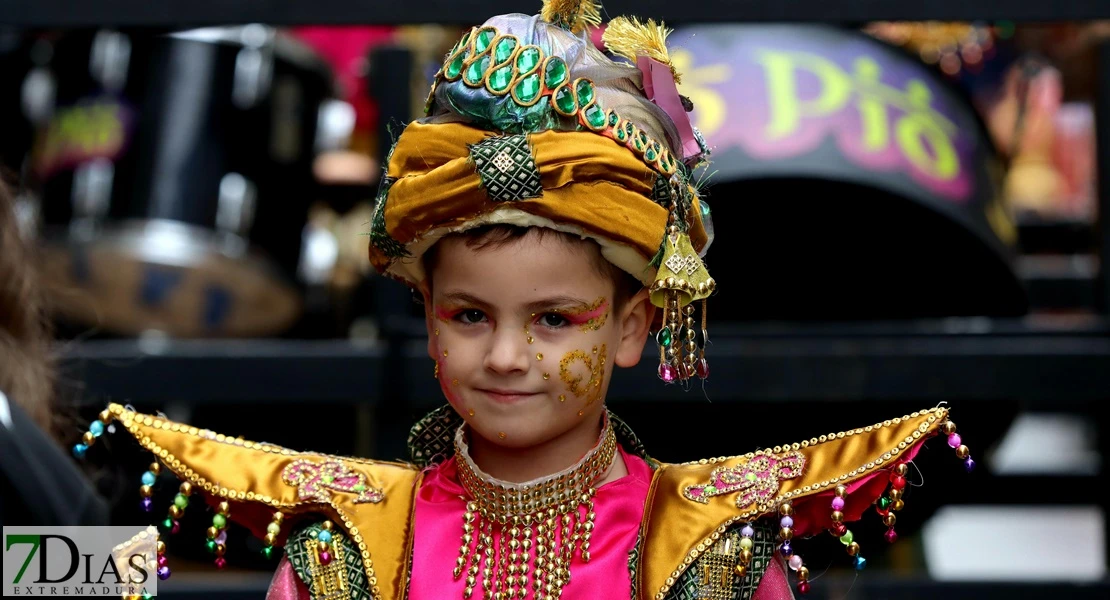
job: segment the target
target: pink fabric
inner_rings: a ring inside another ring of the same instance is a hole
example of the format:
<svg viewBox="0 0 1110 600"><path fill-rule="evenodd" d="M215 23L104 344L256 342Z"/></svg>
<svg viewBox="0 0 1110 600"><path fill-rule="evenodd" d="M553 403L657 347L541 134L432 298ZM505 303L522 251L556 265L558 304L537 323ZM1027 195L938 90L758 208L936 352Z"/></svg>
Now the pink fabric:
<svg viewBox="0 0 1110 600"><path fill-rule="evenodd" d="M274 574L267 592L266 600L311 600L310 593L306 585L296 574L291 563L287 557L283 556Z"/></svg>
<svg viewBox="0 0 1110 600"><path fill-rule="evenodd" d="M786 568L781 557L776 557L766 568L752 600L795 600L786 572Z"/></svg>
<svg viewBox="0 0 1110 600"><path fill-rule="evenodd" d="M587 564L576 558L571 567L571 581L564 589L564 596L578 600L629 598L632 591L628 563L630 551L634 548L652 476L650 468L641 458L627 454L621 447L620 452L627 466L628 475L605 484L598 489L595 499L595 525L590 544L591 560ZM412 574L409 600L437 600L460 597L465 587L465 574L456 581L453 574L461 543L462 521L466 503L463 487L458 483L456 462L452 458L428 470L416 500L415 515L416 523ZM530 586L526 598L534 598Z"/></svg>
<svg viewBox="0 0 1110 600"><path fill-rule="evenodd" d="M637 66L643 74L643 88L647 97L668 114L674 123L680 135L683 155L680 159L684 161L703 153L695 137L689 115L685 110L680 98L673 74L669 67L653 59L643 56L637 56Z"/></svg>
<svg viewBox="0 0 1110 600"><path fill-rule="evenodd" d="M863 515L884 492L890 482L890 475L896 462L890 461L886 467L874 470L868 475L846 485L846 503L842 510L844 523L848 524L860 520ZM794 503L794 537L799 538L808 537L822 532L833 525L831 518L831 502L836 493L831 486L821 493L808 496ZM898 462L910 462L923 446L927 438L923 436L919 441L902 452L898 455Z"/></svg>

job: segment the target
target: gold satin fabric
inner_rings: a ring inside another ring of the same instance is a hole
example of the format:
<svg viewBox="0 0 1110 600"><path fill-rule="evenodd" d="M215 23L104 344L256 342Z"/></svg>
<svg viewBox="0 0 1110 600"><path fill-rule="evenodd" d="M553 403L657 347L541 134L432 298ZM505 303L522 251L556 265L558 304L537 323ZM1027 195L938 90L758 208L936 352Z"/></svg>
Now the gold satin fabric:
<svg viewBox="0 0 1110 600"><path fill-rule="evenodd" d="M641 532L645 541L640 557L638 588L642 598L658 598L673 585L678 576L711 544L711 536L726 525L742 520L751 520L763 515L754 507L736 507L738 492L714 496L705 505L686 498L682 492L687 486L709 483L712 470L720 467L742 465L752 458L751 454L718 460L676 465L666 465L656 471L650 491ZM802 442L768 449L776 454L796 450L805 456L806 462L802 476L782 481L768 514L785 500L790 500L796 508L804 498L822 492L829 492L838 484L849 484L893 465L898 455L935 434L947 419L947 409L937 408L846 432L837 432Z"/></svg>
<svg viewBox="0 0 1110 600"><path fill-rule="evenodd" d="M426 124L416 122L409 124L396 143L387 170L388 177L397 179L390 188L384 217L388 233L401 244L408 244L434 229L457 226L506 205L563 224L576 226L597 236L634 248L647 261L656 255L667 227L668 211L650 198L658 175L624 145L594 132L545 131L528 135L543 189L542 197L512 202L491 202L470 159L468 147L498 134L458 123ZM695 198L690 237L696 249L704 247L707 239ZM370 261L383 272L392 260L370 244Z"/></svg>
<svg viewBox="0 0 1110 600"><path fill-rule="evenodd" d="M110 404L109 411L143 447L154 453L177 477L193 485L193 504L185 510L184 519L201 510L196 503L201 492L211 504L225 499L230 505L230 520L245 526L262 538L275 512L279 511L288 516L305 513L323 513L345 530L362 552L363 563L375 597L384 600L400 600L406 591L415 493L420 483L420 473L410 465L298 452L276 446L245 441L222 435L204 437L198 428L127 410L117 404ZM314 461L337 459L352 471L364 473L368 485L383 490L385 499L378 503L354 503L355 493L331 492L329 504L298 498L297 488L282 481L282 470L298 458ZM289 532L291 518L282 525L282 537Z"/></svg>

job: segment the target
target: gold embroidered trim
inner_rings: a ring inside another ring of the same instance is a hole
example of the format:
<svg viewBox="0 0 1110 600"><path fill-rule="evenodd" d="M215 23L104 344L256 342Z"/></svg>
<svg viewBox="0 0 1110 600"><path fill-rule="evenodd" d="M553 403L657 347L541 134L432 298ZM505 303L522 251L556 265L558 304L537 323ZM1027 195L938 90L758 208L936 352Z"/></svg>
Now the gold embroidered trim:
<svg viewBox="0 0 1110 600"><path fill-rule="evenodd" d="M779 495L769 504L773 506L794 498L832 486L838 485L872 470L895 457L901 451L928 432L929 426L947 417L948 410L942 407L926 411L919 411L867 427L824 435L799 443L784 445L736 456L722 457L685 462L679 465L710 464L743 458L750 459L758 456L781 452L785 450L796 450L818 444L833 439L839 439L899 424L904 421L919 417L927 413L933 413L913 433L902 440L898 445L862 467L837 477ZM720 525L710 535L699 542L697 546L689 551L682 564L678 566L666 580L664 586L655 596L656 600L664 600L666 595L686 569L709 547L724 535L730 526L740 521L749 519L760 513L759 509L752 509L730 518Z"/></svg>
<svg viewBox="0 0 1110 600"><path fill-rule="evenodd" d="M283 455L299 454L288 449L231 437L149 416L138 417L136 413L117 404L110 404L108 410L140 443L143 447L155 455L180 477L184 477L193 485L202 489L207 493L231 500L260 502L278 508L292 508L295 504L281 502L267 495L257 495L252 492L230 490L212 483L197 474L174 456L140 432L139 425L186 433L215 441ZM381 598L372 560L360 533L349 517L330 497L327 502L340 518L352 539L358 546L371 590L374 598ZM364 464L384 464L378 461L354 459L350 462Z"/></svg>

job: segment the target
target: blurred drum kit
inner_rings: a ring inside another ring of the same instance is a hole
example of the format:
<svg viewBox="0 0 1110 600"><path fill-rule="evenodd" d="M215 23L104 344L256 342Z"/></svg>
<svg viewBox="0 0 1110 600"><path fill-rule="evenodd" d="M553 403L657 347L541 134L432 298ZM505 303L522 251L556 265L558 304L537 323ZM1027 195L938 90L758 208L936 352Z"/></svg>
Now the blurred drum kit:
<svg viewBox="0 0 1110 600"><path fill-rule="evenodd" d="M368 58L365 79L377 104L372 140L352 144L357 112L338 88L334 54L340 42L327 39L331 62L289 32L253 25L152 35L103 30L23 40L24 50L6 51L0 35L0 77L21 83L17 100L0 90L0 110L25 117L0 144L0 156L9 164L23 146L21 196L37 201L46 272L57 313L78 326L125 337L154 331L175 337L317 336L348 337L372 314L362 294L372 285L364 236L380 167L375 163L426 90L423 69L435 67L453 36L439 30L400 30ZM720 255L742 258L719 265L737 284L728 318L744 320L931 318L953 316L1020 316L1028 311L1028 299L1015 269L1016 233L1007 207L1000 201L1004 158L970 100L932 65L868 34L812 25L718 24L677 29L674 57L684 75L681 92L692 100L698 127L713 150L714 162L703 191L718 221L735 223Z"/></svg>
<svg viewBox="0 0 1110 600"><path fill-rule="evenodd" d="M62 322L97 334L132 336L154 332L171 337L245 337L278 335L289 331L305 316L308 291L328 284L343 251L333 231L310 224L310 211L329 192L316 174L320 157L347 150L355 122L354 108L341 98L331 66L311 48L283 32L261 25L196 29L166 34L132 34L113 30L75 31L23 40L23 48L8 53L5 76L20 82L18 109L29 137L24 158L13 165L9 156L19 151L5 148L8 167L18 166L23 206L31 205L51 302ZM372 198L374 181L362 181L367 199Z"/></svg>

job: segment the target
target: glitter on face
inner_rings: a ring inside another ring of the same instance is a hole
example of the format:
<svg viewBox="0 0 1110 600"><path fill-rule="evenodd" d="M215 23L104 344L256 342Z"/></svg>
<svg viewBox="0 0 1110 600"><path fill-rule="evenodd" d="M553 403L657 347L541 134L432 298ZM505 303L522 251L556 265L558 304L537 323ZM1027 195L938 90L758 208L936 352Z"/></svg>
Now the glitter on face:
<svg viewBox="0 0 1110 600"><path fill-rule="evenodd" d="M600 394L606 359L606 347L603 343L599 354L595 351L596 356L587 355L583 350L574 350L565 354L560 363L560 377L571 393L580 398L587 397L587 405L597 400ZM590 373L590 379L583 384L583 376L574 374L571 369L580 361Z"/></svg>
<svg viewBox="0 0 1110 600"><path fill-rule="evenodd" d="M595 331L601 328L606 322L609 315L609 302L605 297L600 297L591 304L579 310L573 311L560 311L559 314L566 318L571 324L578 327L582 332Z"/></svg>

